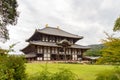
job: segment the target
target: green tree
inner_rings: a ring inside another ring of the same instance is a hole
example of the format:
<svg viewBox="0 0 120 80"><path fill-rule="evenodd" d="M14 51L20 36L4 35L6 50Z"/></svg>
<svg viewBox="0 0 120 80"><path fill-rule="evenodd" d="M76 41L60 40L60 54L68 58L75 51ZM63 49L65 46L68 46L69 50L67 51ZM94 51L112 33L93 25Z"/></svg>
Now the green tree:
<svg viewBox="0 0 120 80"><path fill-rule="evenodd" d="M108 38L104 40L102 40L102 41L105 46L102 50L103 55L102 56L98 61L97 63L109 64L113 64L117 65L120 64L120 38L115 38L111 36L108 36Z"/></svg>
<svg viewBox="0 0 120 80"><path fill-rule="evenodd" d="M3 49L0 48L0 55L3 55L7 53L7 50Z"/></svg>
<svg viewBox="0 0 120 80"><path fill-rule="evenodd" d="M118 67L113 68L115 69L109 70L105 70L100 72L96 75L96 79L94 80L120 80L120 68Z"/></svg>
<svg viewBox="0 0 120 80"><path fill-rule="evenodd" d="M102 54L101 49L105 46L103 44L99 44L97 45L90 45L91 49L86 51L85 54L85 56L101 56Z"/></svg>
<svg viewBox="0 0 120 80"><path fill-rule="evenodd" d="M16 0L0 0L0 38L4 39L5 40L9 39L9 36L8 31L6 27L7 25L12 24L10 25L15 25L17 22L18 14L17 9L18 5Z"/></svg>
<svg viewBox="0 0 120 80"><path fill-rule="evenodd" d="M11 45L10 45L8 50L6 49L4 49L0 48L0 55L8 55L9 52L14 52L14 49L13 49L15 45L19 43L18 41L17 43L15 43Z"/></svg>
<svg viewBox="0 0 120 80"><path fill-rule="evenodd" d="M120 17L118 17L115 22L115 24L113 30L114 31L120 31Z"/></svg>
<svg viewBox="0 0 120 80"><path fill-rule="evenodd" d="M0 55L0 80L26 80L25 77L26 79L25 68L25 61L23 56L19 55L20 56L14 55L7 55L9 56L4 55Z"/></svg>

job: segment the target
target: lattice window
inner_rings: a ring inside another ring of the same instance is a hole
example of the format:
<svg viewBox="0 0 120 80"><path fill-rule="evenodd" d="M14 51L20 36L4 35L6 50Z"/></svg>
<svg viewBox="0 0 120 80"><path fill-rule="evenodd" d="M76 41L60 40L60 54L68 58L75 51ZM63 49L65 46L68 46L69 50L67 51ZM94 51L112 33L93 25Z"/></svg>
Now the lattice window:
<svg viewBox="0 0 120 80"><path fill-rule="evenodd" d="M46 40L48 43L48 36L46 36Z"/></svg>
<svg viewBox="0 0 120 80"><path fill-rule="evenodd" d="M44 47L44 53L47 53L47 49L48 48Z"/></svg>
<svg viewBox="0 0 120 80"><path fill-rule="evenodd" d="M41 52L39 50L39 46L37 46L37 53Z"/></svg>
<svg viewBox="0 0 120 80"><path fill-rule="evenodd" d="M69 54L71 54L71 49L69 49Z"/></svg>
<svg viewBox="0 0 120 80"><path fill-rule="evenodd" d="M50 47L48 47L48 53L50 53Z"/></svg>

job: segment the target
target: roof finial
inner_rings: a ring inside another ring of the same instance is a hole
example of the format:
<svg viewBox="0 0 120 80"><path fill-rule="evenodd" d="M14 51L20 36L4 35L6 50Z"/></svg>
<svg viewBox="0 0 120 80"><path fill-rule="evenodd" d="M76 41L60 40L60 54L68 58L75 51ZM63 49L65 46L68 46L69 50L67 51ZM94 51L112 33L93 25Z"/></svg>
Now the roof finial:
<svg viewBox="0 0 120 80"><path fill-rule="evenodd" d="M48 24L46 24L45 27L48 27Z"/></svg>
<svg viewBox="0 0 120 80"><path fill-rule="evenodd" d="M59 26L57 26L57 29L59 29Z"/></svg>

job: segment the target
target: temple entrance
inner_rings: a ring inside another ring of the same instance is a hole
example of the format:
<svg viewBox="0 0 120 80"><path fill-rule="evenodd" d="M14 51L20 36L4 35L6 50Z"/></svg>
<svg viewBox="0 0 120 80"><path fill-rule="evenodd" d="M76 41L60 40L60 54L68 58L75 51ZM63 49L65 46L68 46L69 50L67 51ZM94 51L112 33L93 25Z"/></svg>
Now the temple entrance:
<svg viewBox="0 0 120 80"><path fill-rule="evenodd" d="M58 60L63 61L68 60L72 60L72 56L70 55L66 55L66 59L65 60L65 55L61 55L61 54L59 55L55 54L51 54L51 60Z"/></svg>
<svg viewBox="0 0 120 80"><path fill-rule="evenodd" d="M57 55L55 54L51 54L51 60L58 60Z"/></svg>
<svg viewBox="0 0 120 80"><path fill-rule="evenodd" d="M59 60L65 60L65 55L59 55ZM66 60L71 60L72 56L70 55L66 55Z"/></svg>
<svg viewBox="0 0 120 80"><path fill-rule="evenodd" d="M72 60L72 56L70 55L66 55L66 59L68 60Z"/></svg>
<svg viewBox="0 0 120 80"><path fill-rule="evenodd" d="M39 61L43 60L43 54L37 54L37 60Z"/></svg>
<svg viewBox="0 0 120 80"><path fill-rule="evenodd" d="M63 55L59 55L59 60L63 60L61 61L65 60L65 56Z"/></svg>

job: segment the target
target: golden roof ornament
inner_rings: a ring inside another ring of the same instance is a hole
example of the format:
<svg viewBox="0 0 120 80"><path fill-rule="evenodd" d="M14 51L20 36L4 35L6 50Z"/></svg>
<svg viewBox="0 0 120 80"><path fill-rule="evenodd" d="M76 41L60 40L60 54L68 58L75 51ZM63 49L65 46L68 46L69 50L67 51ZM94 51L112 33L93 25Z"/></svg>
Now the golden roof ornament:
<svg viewBox="0 0 120 80"><path fill-rule="evenodd" d="M45 26L47 29L48 25L48 24L46 24Z"/></svg>
<svg viewBox="0 0 120 80"><path fill-rule="evenodd" d="M57 29L59 29L59 26L57 26Z"/></svg>

